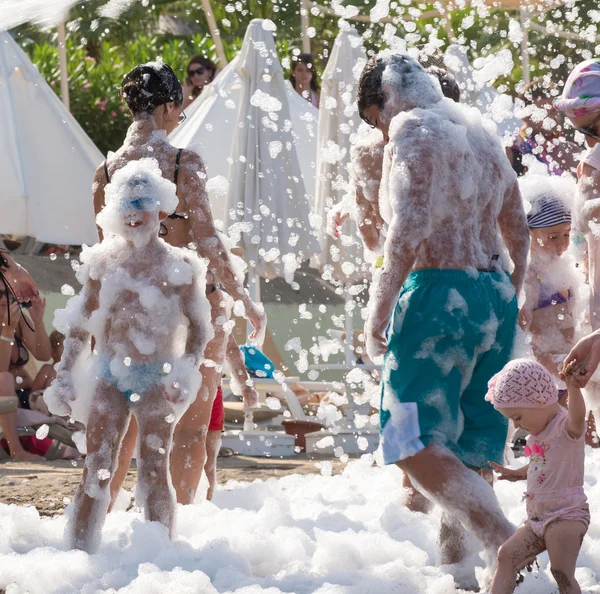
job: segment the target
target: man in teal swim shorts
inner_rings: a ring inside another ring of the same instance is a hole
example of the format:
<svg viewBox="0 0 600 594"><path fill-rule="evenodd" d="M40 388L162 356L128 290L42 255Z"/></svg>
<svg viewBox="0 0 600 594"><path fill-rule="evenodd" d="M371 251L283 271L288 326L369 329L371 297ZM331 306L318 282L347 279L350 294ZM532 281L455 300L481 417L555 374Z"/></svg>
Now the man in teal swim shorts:
<svg viewBox="0 0 600 594"><path fill-rule="evenodd" d="M388 226L382 270L373 283L365 332L368 352L372 358L385 354L382 379L381 444L385 462L401 467L420 491L443 508L442 548L447 544L443 564L458 563L464 554L458 530L460 524L473 533L492 555L513 531L502 513L494 495L482 475L492 476L486 461L502 461L507 433L506 423L484 399L488 381L510 358L516 330L517 300L526 269L529 236L517 181L495 132L487 128L478 111L443 98L439 84L408 56L384 53L369 61L359 82L358 101L360 117L381 130L387 142L380 193L380 212Z"/></svg>

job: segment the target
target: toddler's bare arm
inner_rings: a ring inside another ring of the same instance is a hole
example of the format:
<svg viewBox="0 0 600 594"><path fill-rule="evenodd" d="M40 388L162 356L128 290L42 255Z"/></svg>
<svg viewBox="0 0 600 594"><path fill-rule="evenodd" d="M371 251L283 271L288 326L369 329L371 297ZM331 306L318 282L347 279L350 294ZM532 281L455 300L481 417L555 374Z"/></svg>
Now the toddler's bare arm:
<svg viewBox="0 0 600 594"><path fill-rule="evenodd" d="M90 333L86 326L91 314L98 309L99 303L99 295L101 282L97 280L89 279L83 288L81 295L82 302L79 319L68 330L64 344L64 352L57 369L58 374L67 371L71 371L76 361L90 338Z"/></svg>
<svg viewBox="0 0 600 594"><path fill-rule="evenodd" d="M513 482L526 479L528 470L529 464L518 469L510 469L505 467L501 465L490 461L488 463L492 468L493 470L499 474L498 479Z"/></svg>
<svg viewBox="0 0 600 594"><path fill-rule="evenodd" d="M564 381L567 383L568 397L568 419L566 427L569 434L572 438L577 439L586 432L586 408L575 368L577 363L574 361L567 365Z"/></svg>
<svg viewBox="0 0 600 594"><path fill-rule="evenodd" d="M526 275L530 240L526 217L518 184L517 179L505 194L501 211L498 220L499 227L511 258L514 264L514 270L511 278L518 296L520 292Z"/></svg>
<svg viewBox="0 0 600 594"><path fill-rule="evenodd" d="M205 288L198 283L196 273L194 273L192 284L184 287L181 302L183 306L183 313L187 318L189 322L186 344L186 355L194 357L198 368L203 358L205 348L209 340L215 335L210 322L209 304L203 292ZM202 308L202 301L206 301L205 308Z"/></svg>

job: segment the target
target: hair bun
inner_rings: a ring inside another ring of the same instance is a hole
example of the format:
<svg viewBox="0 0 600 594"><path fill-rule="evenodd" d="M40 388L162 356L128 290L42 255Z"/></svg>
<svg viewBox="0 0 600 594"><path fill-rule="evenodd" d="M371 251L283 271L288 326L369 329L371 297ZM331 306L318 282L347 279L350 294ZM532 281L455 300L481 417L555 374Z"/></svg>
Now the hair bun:
<svg viewBox="0 0 600 594"><path fill-rule="evenodd" d="M170 102L183 103L183 92L180 84L172 69L166 64L159 60L156 62L140 65L131 70L124 78L121 88L121 94L130 109L134 114L142 112L149 112L159 106Z"/></svg>

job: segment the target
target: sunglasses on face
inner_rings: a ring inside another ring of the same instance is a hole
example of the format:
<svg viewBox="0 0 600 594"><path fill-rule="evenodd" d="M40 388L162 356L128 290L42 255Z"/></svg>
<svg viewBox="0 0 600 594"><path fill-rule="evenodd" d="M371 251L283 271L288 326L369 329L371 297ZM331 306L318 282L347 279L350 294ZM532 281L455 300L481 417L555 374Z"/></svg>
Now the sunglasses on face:
<svg viewBox="0 0 600 594"><path fill-rule="evenodd" d="M194 75L201 75L205 73L206 69L204 66L200 66L194 70L188 70L188 75L191 79Z"/></svg>
<svg viewBox="0 0 600 594"><path fill-rule="evenodd" d="M575 128L575 130L588 137L600 140L600 134L594 130L594 126L600 121L600 116L598 116L588 127Z"/></svg>
<svg viewBox="0 0 600 594"><path fill-rule="evenodd" d="M187 117L183 109L183 107L181 104L177 104L177 108L178 106L181 110L181 112L178 117L178 123L180 124L184 122L187 118Z"/></svg>

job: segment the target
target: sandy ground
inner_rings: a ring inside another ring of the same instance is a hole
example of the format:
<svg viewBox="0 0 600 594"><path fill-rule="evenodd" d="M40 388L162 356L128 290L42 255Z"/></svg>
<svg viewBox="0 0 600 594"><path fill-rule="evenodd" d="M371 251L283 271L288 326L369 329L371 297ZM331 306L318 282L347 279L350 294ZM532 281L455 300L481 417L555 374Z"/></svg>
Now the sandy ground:
<svg viewBox="0 0 600 594"><path fill-rule="evenodd" d="M0 502L5 504L34 505L42 516L51 516L60 514L73 497L82 473L83 461L73 462L62 460L58 461L45 461L38 463L9 461L0 463ZM311 474L320 472L320 462L330 458L314 456L297 455L292 458L273 459L269 458L255 458L243 456L220 457L218 461L218 481L221 486L230 480L251 482L257 479L265 479L293 474ZM124 485L125 489L132 490L136 481L136 471L133 467L129 472ZM344 466L337 460L333 460L333 473L338 474Z"/></svg>

